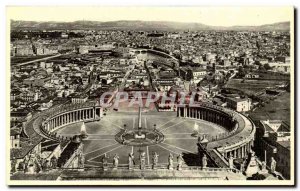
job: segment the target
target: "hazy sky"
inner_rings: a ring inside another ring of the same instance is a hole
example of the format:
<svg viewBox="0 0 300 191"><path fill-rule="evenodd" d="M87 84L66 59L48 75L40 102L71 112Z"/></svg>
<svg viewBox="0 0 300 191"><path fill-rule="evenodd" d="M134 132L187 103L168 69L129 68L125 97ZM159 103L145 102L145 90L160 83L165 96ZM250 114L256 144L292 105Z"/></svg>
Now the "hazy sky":
<svg viewBox="0 0 300 191"><path fill-rule="evenodd" d="M93 6L95 7L10 7L7 9L8 19L34 21L72 21L81 20L104 21L127 20L163 21L195 22L202 23L207 25L222 26L245 25L259 25L285 21L289 21L292 19L293 9L292 7L218 7L142 7L99 7Z"/></svg>

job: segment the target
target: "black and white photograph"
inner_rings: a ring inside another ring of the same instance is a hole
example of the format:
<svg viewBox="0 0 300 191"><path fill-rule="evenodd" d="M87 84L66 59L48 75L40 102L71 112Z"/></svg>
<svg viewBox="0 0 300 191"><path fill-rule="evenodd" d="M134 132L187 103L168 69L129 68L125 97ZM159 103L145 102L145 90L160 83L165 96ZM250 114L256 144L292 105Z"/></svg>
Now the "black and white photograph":
<svg viewBox="0 0 300 191"><path fill-rule="evenodd" d="M164 6L160 7L64 6L7 6L7 64L7 125L6 130L8 156L6 160L8 185L75 185L132 185L233 185L246 186L273 185L290 186L295 185L295 176L294 77L295 73L294 42L294 6L236 7L183 7Z"/></svg>

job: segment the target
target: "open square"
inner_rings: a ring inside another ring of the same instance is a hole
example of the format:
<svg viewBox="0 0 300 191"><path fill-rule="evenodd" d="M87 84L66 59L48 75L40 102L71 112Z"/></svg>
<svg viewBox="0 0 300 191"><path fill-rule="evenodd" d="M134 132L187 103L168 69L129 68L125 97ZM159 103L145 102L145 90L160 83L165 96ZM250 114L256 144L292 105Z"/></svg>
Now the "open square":
<svg viewBox="0 0 300 191"><path fill-rule="evenodd" d="M155 151L159 155L158 164L167 164L169 153L172 153L175 157L182 153L188 164L190 160L189 157L198 155L197 138L190 135L194 132L194 124L199 125L199 134L217 134L227 132L225 128L209 122L201 120L187 119L183 119L176 117L176 112L156 112L142 113L142 126L147 129L153 129L155 124L157 129L164 135L164 141L155 145L143 147L122 145L115 140L115 136L122 128L123 130L125 124L128 129L137 127L138 116L136 112L110 112L99 121L86 123L86 127L88 138L83 140L84 147L83 152L85 155L86 163L85 165L89 167L101 167L102 163L101 160L106 152L109 159L109 163L112 163L112 159L115 154L120 155L119 164L122 165L128 165L128 154L133 152L136 157L135 162L139 165L139 155L142 151L146 152L147 165L152 165L152 156ZM80 134L80 129L82 122L66 126L56 131L59 135L71 137ZM194 165L200 164L201 162L199 157L199 161L195 161ZM176 160L174 162L176 165Z"/></svg>

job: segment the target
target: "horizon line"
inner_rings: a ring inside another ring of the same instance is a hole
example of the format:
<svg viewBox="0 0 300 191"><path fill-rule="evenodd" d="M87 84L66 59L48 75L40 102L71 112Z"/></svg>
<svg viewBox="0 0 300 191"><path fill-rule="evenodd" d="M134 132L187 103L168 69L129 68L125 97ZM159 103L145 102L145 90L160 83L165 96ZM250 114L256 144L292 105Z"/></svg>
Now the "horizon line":
<svg viewBox="0 0 300 191"><path fill-rule="evenodd" d="M129 20L109 20L105 21L95 20L84 20L86 19L81 20L65 21L51 20L47 21L31 20L20 20L10 19L10 21L25 22L50 22L63 23L82 22L103 22L103 23L107 22L111 22L130 21L149 22L160 22L179 23L184 23L189 24L187 23L194 24L199 24L211 27L222 27L226 28L235 27L257 27L266 25L270 25L274 24L292 22L288 20L284 21L280 21L269 23L258 25L232 25L228 26L222 25L212 25L204 24L200 22L193 22L175 21L169 21L163 20L159 21L151 20L140 20L136 19L132 20L128 19Z"/></svg>

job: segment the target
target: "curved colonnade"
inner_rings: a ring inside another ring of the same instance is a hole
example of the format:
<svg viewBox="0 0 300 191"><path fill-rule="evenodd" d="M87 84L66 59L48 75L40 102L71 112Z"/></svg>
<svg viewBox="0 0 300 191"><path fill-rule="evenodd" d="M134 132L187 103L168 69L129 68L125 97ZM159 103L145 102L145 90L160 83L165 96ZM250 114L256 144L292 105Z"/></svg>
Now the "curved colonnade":
<svg viewBox="0 0 300 191"><path fill-rule="evenodd" d="M80 122L85 122L99 120L103 115L103 110L100 106L96 106L94 102L84 102L86 103L74 104L67 104L62 106L47 110L41 113L40 115L35 121L36 124L35 127L39 127L40 134L50 139L60 141L69 139L71 137L66 137L58 136L57 138L55 131L64 126L75 123Z"/></svg>
<svg viewBox="0 0 300 191"><path fill-rule="evenodd" d="M179 117L190 118L200 120L204 120L219 125L227 129L229 132L220 136L215 136L206 137L208 140L206 150L216 150L223 158L228 159L231 154L235 158L243 158L247 156L250 151L254 141L255 127L252 121L243 115L232 110L208 104L196 104L191 106L179 105L177 109L177 116ZM62 127L73 123L99 120L103 115L103 110L100 106L96 106L94 102L85 102L87 103L75 104L68 104L46 110L33 117L33 123L29 123L37 133L47 138L58 141L68 140L71 137L61 137L56 135L55 131ZM30 128L24 128L29 130Z"/></svg>
<svg viewBox="0 0 300 191"><path fill-rule="evenodd" d="M223 158L228 159L231 155L235 158L242 158L247 157L249 152L251 151L251 147L253 146L255 130L255 126L253 122L242 114L232 110L225 108L209 104L204 103L202 104L197 104L189 106L183 105L178 106L177 111L177 117L191 118L195 119L208 121L226 128L229 132L222 136L216 136L216 138L212 138L208 137L208 142L206 148L208 151L212 150L216 150Z"/></svg>

